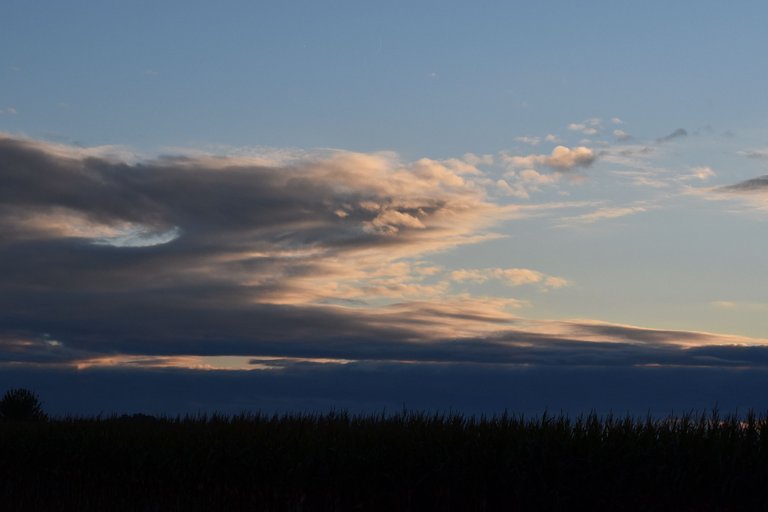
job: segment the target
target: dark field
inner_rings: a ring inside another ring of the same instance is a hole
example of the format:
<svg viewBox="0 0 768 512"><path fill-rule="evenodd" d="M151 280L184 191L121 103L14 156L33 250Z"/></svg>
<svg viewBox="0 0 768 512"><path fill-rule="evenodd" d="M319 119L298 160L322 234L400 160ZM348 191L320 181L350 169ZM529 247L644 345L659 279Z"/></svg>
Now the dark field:
<svg viewBox="0 0 768 512"><path fill-rule="evenodd" d="M49 421L0 423L0 509L5 510L452 510L768 510L768 420L764 417L720 418L715 414L660 420L589 416L578 419L546 416L532 419L504 416L489 419L407 413L374 417L353 417L340 412L324 415L269 417L254 415L165 419L140 416L103 419L58 419Z"/></svg>

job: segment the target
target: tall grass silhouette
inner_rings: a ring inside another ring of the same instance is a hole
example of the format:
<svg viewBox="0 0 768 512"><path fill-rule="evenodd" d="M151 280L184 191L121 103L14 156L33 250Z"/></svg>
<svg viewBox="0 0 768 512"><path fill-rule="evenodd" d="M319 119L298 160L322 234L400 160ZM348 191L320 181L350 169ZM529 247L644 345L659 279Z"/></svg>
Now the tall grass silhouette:
<svg viewBox="0 0 768 512"><path fill-rule="evenodd" d="M768 417L754 414L722 417L715 412L661 419L589 415L573 418L562 416L523 417L505 414L493 418L407 412L392 415L356 416L344 413L269 416L254 414L156 418L143 415L106 418L61 418L43 422L0 423L0 492L10 509L145 510L534 510L577 509L650 510L721 510L768 509Z"/></svg>

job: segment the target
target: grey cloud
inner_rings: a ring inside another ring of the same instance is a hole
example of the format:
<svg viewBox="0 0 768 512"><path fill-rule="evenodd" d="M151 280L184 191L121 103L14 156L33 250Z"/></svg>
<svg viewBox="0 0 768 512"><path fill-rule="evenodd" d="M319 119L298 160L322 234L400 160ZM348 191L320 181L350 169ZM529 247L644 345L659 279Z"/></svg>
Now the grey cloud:
<svg viewBox="0 0 768 512"><path fill-rule="evenodd" d="M768 175L765 175L746 180L729 186L721 187L715 190L722 192L731 192L735 193L746 192L760 192L768 190Z"/></svg>
<svg viewBox="0 0 768 512"><path fill-rule="evenodd" d="M619 150L618 154L622 156L629 157L637 155L647 155L652 154L656 151L653 148L646 146L639 149L634 148Z"/></svg>
<svg viewBox="0 0 768 512"><path fill-rule="evenodd" d="M688 132L682 128L678 128L671 133L665 136L661 137L657 139L657 143L662 143L669 142L673 140L687 136Z"/></svg>

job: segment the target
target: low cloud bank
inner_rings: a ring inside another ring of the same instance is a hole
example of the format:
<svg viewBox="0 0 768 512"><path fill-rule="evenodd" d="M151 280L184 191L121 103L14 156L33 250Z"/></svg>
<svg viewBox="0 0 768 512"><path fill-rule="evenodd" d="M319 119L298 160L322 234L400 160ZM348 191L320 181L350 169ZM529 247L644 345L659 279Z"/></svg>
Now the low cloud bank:
<svg viewBox="0 0 768 512"><path fill-rule="evenodd" d="M45 409L52 414L103 415L141 412L170 415L217 411L231 413L260 411L268 414L291 412L323 412L345 409L355 413L396 413L404 409L472 414L499 414L506 411L512 414L539 415L543 413L576 415L590 412L657 416L708 411L717 406L720 411L745 413L750 407L760 411L768 409L768 369L745 370L686 368L529 368L479 367L472 365L440 365L356 364L342 367L309 365L282 372L266 371L236 372L198 372L186 370L112 370L96 369L87 371L18 369L0 371L0 389L21 386L36 390L43 400Z"/></svg>

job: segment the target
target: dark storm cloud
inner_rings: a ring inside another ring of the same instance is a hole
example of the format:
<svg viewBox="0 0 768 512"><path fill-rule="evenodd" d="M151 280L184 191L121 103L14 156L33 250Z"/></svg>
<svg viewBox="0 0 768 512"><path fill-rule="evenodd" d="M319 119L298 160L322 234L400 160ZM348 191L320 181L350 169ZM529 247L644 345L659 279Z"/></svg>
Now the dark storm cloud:
<svg viewBox="0 0 768 512"><path fill-rule="evenodd" d="M682 128L678 128L671 133L665 136L661 137L657 139L657 143L664 143L669 142L676 139L682 138L688 136L688 131Z"/></svg>

